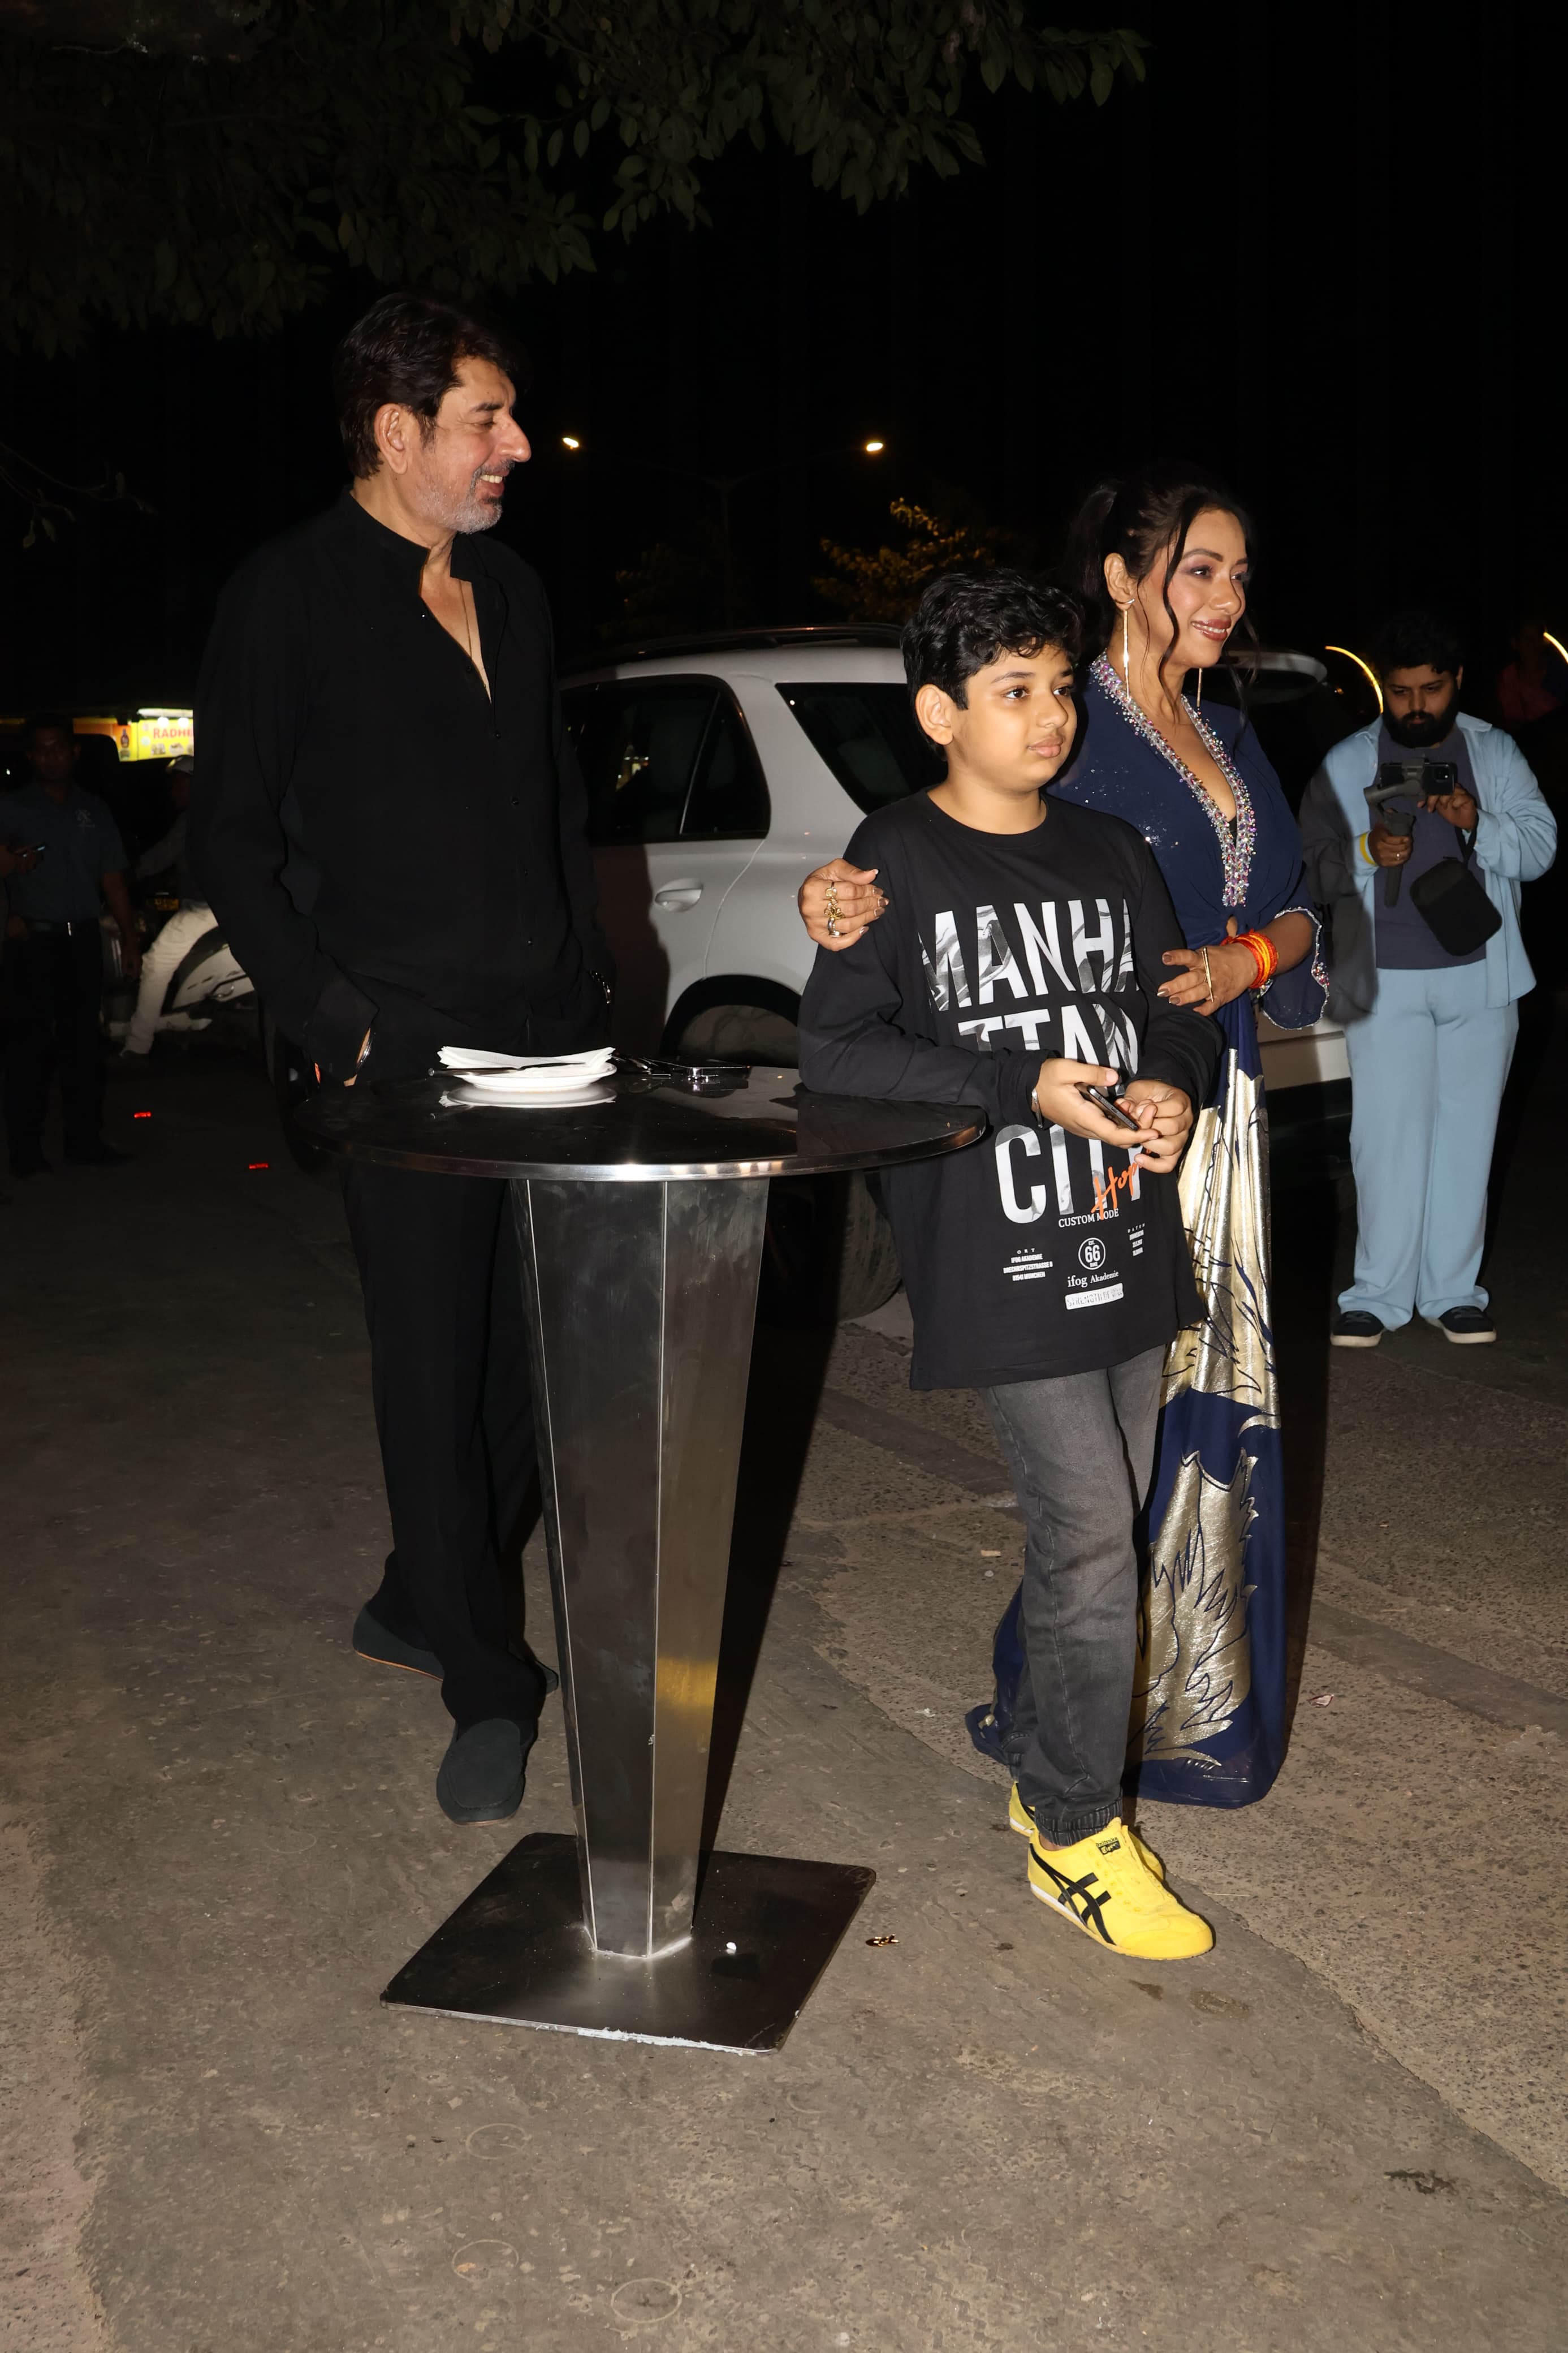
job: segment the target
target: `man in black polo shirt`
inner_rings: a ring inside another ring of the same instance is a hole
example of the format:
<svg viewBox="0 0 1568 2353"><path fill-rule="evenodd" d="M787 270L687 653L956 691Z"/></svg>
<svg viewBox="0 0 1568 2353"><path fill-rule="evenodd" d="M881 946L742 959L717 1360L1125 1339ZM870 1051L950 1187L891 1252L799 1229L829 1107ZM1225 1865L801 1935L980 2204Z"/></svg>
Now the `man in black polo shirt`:
<svg viewBox="0 0 1568 2353"><path fill-rule="evenodd" d="M282 1030L303 1045L330 1085L423 1073L444 1044L537 1053L571 1050L606 1038L611 964L598 924L580 776L561 721L548 607L538 576L510 551L481 537L499 518L507 475L529 458L506 352L489 332L446 304L399 293L380 300L343 341L333 370L339 420L354 480L334 508L253 555L222 596L197 697L199 758L190 815L190 860L237 953ZM456 1729L437 1779L439 1802L455 1821L499 1820L516 1811L545 1683L542 1670L510 1645L500 1564L511 1556L535 1461L519 1269L505 1185L352 1163L342 1179L370 1327L374 1401L395 1542L382 1584L353 1630L362 1654L439 1674Z"/></svg>

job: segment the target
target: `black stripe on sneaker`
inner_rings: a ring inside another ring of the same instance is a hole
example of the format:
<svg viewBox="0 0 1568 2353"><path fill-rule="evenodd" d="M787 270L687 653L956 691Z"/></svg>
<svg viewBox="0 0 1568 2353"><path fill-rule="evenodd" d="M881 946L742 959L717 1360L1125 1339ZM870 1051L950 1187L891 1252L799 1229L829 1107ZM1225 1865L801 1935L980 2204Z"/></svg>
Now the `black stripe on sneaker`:
<svg viewBox="0 0 1568 2353"><path fill-rule="evenodd" d="M1077 1881L1070 1881L1052 1865L1047 1857L1031 1841L1031 1856L1054 1883L1058 1892L1055 1900L1069 1910L1081 1926L1092 1926L1109 1946L1113 1944L1101 1915L1111 1897L1109 1888L1096 1895L1093 1892L1097 1874L1091 1872ZM1081 1910L1074 1898L1081 1900Z"/></svg>

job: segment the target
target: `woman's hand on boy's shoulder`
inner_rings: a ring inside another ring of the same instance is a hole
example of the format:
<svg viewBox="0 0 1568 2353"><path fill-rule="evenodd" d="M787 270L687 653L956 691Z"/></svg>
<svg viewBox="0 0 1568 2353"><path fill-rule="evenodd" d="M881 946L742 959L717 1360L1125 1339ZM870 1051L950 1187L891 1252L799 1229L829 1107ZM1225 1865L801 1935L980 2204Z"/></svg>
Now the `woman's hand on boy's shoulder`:
<svg viewBox="0 0 1568 2353"><path fill-rule="evenodd" d="M885 910L889 902L885 893L876 887L877 870L858 870L843 859L837 859L808 874L797 895L797 905L810 938L835 953L853 945Z"/></svg>

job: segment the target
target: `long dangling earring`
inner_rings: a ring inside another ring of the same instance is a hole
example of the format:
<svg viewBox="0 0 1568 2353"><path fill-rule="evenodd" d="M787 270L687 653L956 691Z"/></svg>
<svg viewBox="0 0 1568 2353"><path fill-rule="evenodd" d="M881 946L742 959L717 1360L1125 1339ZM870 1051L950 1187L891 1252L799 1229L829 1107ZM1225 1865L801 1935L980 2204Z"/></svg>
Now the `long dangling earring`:
<svg viewBox="0 0 1568 2353"><path fill-rule="evenodd" d="M1201 665L1198 670L1196 700L1195 704L1196 712L1201 718L1201 706L1204 672Z"/></svg>
<svg viewBox="0 0 1568 2353"><path fill-rule="evenodd" d="M1123 662L1124 684L1130 693L1129 612L1129 608L1123 607Z"/></svg>

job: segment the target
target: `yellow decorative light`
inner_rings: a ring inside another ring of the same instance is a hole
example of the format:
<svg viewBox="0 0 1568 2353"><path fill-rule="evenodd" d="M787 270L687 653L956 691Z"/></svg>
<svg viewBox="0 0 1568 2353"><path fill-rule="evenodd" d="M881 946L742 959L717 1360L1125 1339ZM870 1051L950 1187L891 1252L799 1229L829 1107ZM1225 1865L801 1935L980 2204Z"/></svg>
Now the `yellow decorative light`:
<svg viewBox="0 0 1568 2353"><path fill-rule="evenodd" d="M1384 698L1380 683L1374 672L1365 660L1348 648L1330 645L1325 647L1326 651L1342 655L1354 662L1370 682L1376 697L1379 712L1384 711Z"/></svg>
<svg viewBox="0 0 1568 2353"><path fill-rule="evenodd" d="M1546 643L1553 649L1564 662L1568 664L1568 649L1551 632L1543 630L1542 635Z"/></svg>
<svg viewBox="0 0 1568 2353"><path fill-rule="evenodd" d="M865 454L875 455L881 454L887 446L881 438L869 438L863 444Z"/></svg>
<svg viewBox="0 0 1568 2353"><path fill-rule="evenodd" d="M569 435L562 435L562 444L568 451L579 451L582 446L580 439L576 437Z"/></svg>

